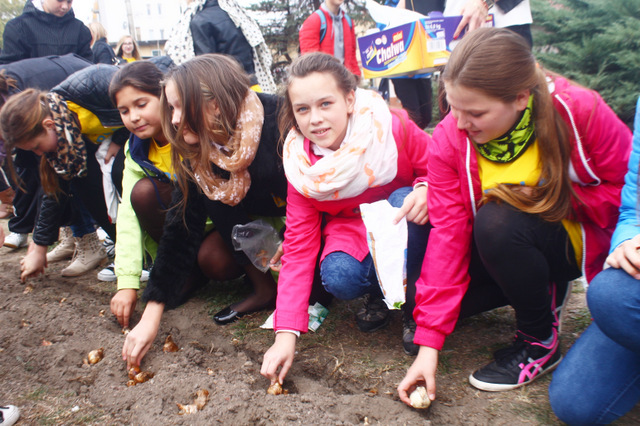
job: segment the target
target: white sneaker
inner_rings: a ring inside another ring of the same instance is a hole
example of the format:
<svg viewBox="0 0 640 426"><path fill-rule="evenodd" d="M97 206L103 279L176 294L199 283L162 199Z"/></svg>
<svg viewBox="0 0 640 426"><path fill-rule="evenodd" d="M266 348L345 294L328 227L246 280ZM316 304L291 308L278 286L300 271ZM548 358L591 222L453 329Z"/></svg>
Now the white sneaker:
<svg viewBox="0 0 640 426"><path fill-rule="evenodd" d="M16 406L10 405L5 406L0 406L0 426L10 426L14 424L20 417L19 410Z"/></svg>
<svg viewBox="0 0 640 426"><path fill-rule="evenodd" d="M14 249L25 247L28 245L28 234L23 234L12 232L5 238L4 246Z"/></svg>
<svg viewBox="0 0 640 426"><path fill-rule="evenodd" d="M104 282L112 282L117 280L117 278L115 272L115 267L114 263L111 263L105 268L98 272L97 279Z"/></svg>
<svg viewBox="0 0 640 426"><path fill-rule="evenodd" d="M107 237L108 239L108 234L100 227L99 226L96 230L96 232L100 241L104 241Z"/></svg>
<svg viewBox="0 0 640 426"><path fill-rule="evenodd" d="M114 263L112 263L99 272L97 276L98 280L105 282L112 282L117 280L117 277L115 273L115 267ZM143 269L141 274L140 281L144 282L148 281L150 272L147 270Z"/></svg>

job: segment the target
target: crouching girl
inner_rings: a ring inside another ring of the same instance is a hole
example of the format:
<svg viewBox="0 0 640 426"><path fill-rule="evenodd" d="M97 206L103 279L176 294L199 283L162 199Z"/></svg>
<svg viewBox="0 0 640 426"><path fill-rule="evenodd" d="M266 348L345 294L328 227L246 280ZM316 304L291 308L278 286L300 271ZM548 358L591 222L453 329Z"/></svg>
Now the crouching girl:
<svg viewBox="0 0 640 426"><path fill-rule="evenodd" d="M295 60L290 66L285 95L286 101L279 119L281 134L286 135L283 158L289 186L287 202L287 221L274 324L276 332L275 344L265 353L261 373L273 382L284 379L293 361L297 336L307 331L308 325L307 301L311 290L315 260L322 247L320 270L323 284L328 292L341 299L351 299L365 295L365 305L356 315L358 327L363 331L373 331L388 324L388 310L384 304L369 251L359 205L389 198L390 194L398 188L412 185L415 179L426 176L428 135L417 127L403 112L392 113L378 93L357 88L357 78L332 56L321 53L310 53ZM406 219L424 224L427 220L426 207L426 186L418 186L405 200L404 210L409 212Z"/></svg>

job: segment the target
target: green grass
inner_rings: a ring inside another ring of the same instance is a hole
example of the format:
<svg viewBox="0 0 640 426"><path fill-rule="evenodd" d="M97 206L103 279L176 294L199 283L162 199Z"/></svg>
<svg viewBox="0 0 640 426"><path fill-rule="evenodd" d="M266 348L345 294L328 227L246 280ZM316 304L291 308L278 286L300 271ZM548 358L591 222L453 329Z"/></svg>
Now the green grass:
<svg viewBox="0 0 640 426"><path fill-rule="evenodd" d="M25 397L27 400L34 401L40 401L44 400L48 392L48 388L44 387L39 387L26 394Z"/></svg>

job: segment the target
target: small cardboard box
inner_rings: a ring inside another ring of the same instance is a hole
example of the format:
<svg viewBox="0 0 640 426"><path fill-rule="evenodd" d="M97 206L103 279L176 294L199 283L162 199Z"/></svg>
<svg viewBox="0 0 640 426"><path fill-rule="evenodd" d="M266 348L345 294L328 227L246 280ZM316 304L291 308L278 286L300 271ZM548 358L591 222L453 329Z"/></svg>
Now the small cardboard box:
<svg viewBox="0 0 640 426"><path fill-rule="evenodd" d="M398 26L358 38L358 45L365 78L389 77L410 75L431 72L446 64L451 52L464 33L457 40L453 40L453 35L463 16L445 17L431 14L428 18ZM486 26L493 26L493 15L488 15Z"/></svg>

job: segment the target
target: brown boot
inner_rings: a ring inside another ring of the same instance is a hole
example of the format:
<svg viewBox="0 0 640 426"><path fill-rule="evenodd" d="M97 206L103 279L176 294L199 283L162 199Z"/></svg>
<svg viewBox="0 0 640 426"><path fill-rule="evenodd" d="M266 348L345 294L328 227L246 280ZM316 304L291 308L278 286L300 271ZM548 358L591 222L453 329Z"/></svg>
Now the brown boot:
<svg viewBox="0 0 640 426"><path fill-rule="evenodd" d="M63 227L60 231L60 242L54 249L47 253L46 258L48 263L50 263L72 258L75 251L75 240L69 227Z"/></svg>
<svg viewBox="0 0 640 426"><path fill-rule="evenodd" d="M107 259L107 255L103 246L98 237L95 231L80 238L76 238L76 251L73 260L66 268L61 271L61 275L65 277L73 277L81 275L92 270L102 262Z"/></svg>

